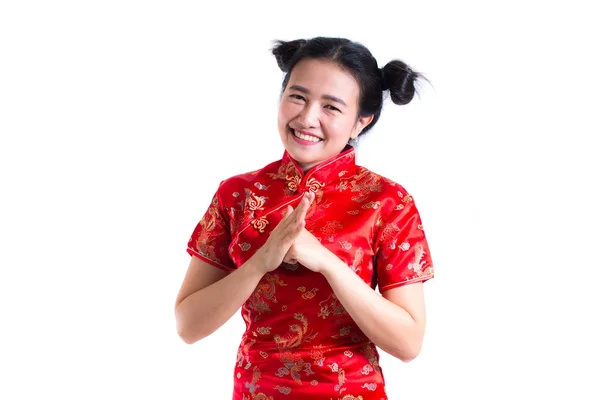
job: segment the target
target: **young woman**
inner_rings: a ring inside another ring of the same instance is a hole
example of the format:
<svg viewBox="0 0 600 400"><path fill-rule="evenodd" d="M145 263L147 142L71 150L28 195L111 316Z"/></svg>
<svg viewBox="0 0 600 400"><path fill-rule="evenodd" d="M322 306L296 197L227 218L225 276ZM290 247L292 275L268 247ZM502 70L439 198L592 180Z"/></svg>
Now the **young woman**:
<svg viewBox="0 0 600 400"><path fill-rule="evenodd" d="M241 340L234 372L234 400L249 399L351 399L374 400L386 399L384 379L376 346L403 361L413 360L420 351L425 329L423 282L433 277L433 267L419 213L410 194L400 185L355 163L354 140L374 126L381 113L384 92L388 91L394 104L410 103L415 91L414 81L421 76L397 59L380 68L367 48L348 39L318 37L308 40L278 41L272 51L285 74L278 116L279 134L285 148L283 157L259 170L222 180L206 213L191 234L187 249L192 258L176 302L177 331L184 341L191 344L213 333L241 307L247 328Z"/></svg>

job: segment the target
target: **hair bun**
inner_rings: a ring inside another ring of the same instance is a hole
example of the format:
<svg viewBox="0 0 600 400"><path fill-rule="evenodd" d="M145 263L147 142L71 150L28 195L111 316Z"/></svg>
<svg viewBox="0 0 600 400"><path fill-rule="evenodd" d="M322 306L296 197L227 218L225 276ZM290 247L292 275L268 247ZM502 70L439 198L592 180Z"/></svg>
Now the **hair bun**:
<svg viewBox="0 0 600 400"><path fill-rule="evenodd" d="M415 81L422 76L422 75L414 71L405 63L399 60L393 60L386 64L381 70L382 90L389 90L392 101L398 105L403 105L407 104L413 99L415 92Z"/></svg>
<svg viewBox="0 0 600 400"><path fill-rule="evenodd" d="M280 69L284 72L288 72L289 70L290 62L296 53L307 41L303 39L297 39L299 40L287 41L283 41L279 40L275 41L275 45L272 49L272 53L275 57L278 65Z"/></svg>
<svg viewBox="0 0 600 400"><path fill-rule="evenodd" d="M380 68L379 73L380 73L381 85L383 91L388 90L389 88L387 81L385 77L384 69L382 68Z"/></svg>

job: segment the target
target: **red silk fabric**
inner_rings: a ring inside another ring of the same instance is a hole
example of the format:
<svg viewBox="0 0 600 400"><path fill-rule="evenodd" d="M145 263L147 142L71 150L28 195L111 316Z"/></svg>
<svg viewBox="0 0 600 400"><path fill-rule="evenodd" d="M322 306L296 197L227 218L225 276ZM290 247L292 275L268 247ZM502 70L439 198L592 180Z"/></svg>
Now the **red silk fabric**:
<svg viewBox="0 0 600 400"><path fill-rule="evenodd" d="M402 186L363 167L356 165L354 148L348 147L341 153L304 173L286 151L281 160L272 163L260 170L232 177L221 183L206 213L193 231L188 243L188 253L226 271L233 271L243 265L265 242L271 230L278 224L287 205L297 206L303 193L308 190L313 191L316 197L307 214L306 227L322 244L335 254L369 285L380 292L411 283L425 281L433 277L433 265L418 211L412 198ZM240 311L248 327L242 337L234 372L234 400L316 399L373 400L387 399L384 379L376 346L363 334L342 306L324 277L299 265L283 264L274 271L265 275Z"/></svg>

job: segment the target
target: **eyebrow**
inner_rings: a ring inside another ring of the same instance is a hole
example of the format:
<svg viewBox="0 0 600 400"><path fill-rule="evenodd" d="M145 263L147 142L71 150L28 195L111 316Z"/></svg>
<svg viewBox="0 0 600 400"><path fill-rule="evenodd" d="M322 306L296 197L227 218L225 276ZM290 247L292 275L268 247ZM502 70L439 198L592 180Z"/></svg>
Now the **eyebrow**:
<svg viewBox="0 0 600 400"><path fill-rule="evenodd" d="M347 106L346 104L341 98L326 94L321 97L324 99L339 103L345 106ZM295 90L306 94L310 94L310 92L308 89L298 85L294 85L289 87L290 90Z"/></svg>

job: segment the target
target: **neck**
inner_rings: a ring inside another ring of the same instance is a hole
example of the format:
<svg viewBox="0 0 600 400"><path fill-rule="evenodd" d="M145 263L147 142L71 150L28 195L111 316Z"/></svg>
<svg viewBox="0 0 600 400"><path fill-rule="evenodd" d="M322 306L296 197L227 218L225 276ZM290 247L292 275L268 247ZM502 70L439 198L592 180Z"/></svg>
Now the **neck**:
<svg viewBox="0 0 600 400"><path fill-rule="evenodd" d="M311 169L317 166L322 163L327 161L328 160L324 160L320 162L307 164L301 163L295 160L297 164L302 170L304 174L308 173ZM337 155L341 154L350 149L354 147L349 144L342 149L342 151L334 156L330 157L333 158L337 156Z"/></svg>

